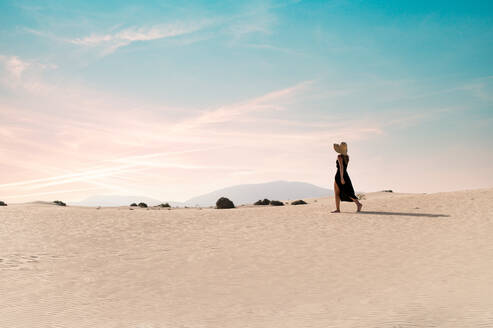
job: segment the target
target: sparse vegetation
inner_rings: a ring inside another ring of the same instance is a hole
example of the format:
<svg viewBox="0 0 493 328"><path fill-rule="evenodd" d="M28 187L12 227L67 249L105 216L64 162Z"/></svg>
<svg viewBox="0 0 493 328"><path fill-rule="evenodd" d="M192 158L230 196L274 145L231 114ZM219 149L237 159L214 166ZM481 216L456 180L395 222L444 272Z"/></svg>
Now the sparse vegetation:
<svg viewBox="0 0 493 328"><path fill-rule="evenodd" d="M303 200L298 200L291 202L291 205L303 205L308 204Z"/></svg>
<svg viewBox="0 0 493 328"><path fill-rule="evenodd" d="M141 202L137 205L142 208L147 208L148 207L146 203L142 202Z"/></svg>
<svg viewBox="0 0 493 328"><path fill-rule="evenodd" d="M222 197L218 199L216 203L216 208L218 209L222 209L235 208L235 206L233 202L227 198L226 197Z"/></svg>
<svg viewBox="0 0 493 328"><path fill-rule="evenodd" d="M139 206L135 203L130 204L131 207L135 207Z"/></svg>
<svg viewBox="0 0 493 328"><path fill-rule="evenodd" d="M258 201L253 204L255 205L268 205L270 204L270 200L269 199L265 199L263 200L258 200Z"/></svg>
<svg viewBox="0 0 493 328"><path fill-rule="evenodd" d="M163 203L159 205L158 206L158 207L167 208L171 207L169 203Z"/></svg>
<svg viewBox="0 0 493 328"><path fill-rule="evenodd" d="M276 200L271 200L270 203L270 205L275 206L284 206L284 203L280 201Z"/></svg>
<svg viewBox="0 0 493 328"><path fill-rule="evenodd" d="M7 204L5 202L1 201L0 202L0 206L7 206Z"/></svg>
<svg viewBox="0 0 493 328"><path fill-rule="evenodd" d="M59 200L55 200L54 202L53 200L53 203L59 206L66 206L66 203L63 202Z"/></svg>
<svg viewBox="0 0 493 328"><path fill-rule="evenodd" d="M390 190L382 190L382 192L387 192L391 193L394 191Z"/></svg>

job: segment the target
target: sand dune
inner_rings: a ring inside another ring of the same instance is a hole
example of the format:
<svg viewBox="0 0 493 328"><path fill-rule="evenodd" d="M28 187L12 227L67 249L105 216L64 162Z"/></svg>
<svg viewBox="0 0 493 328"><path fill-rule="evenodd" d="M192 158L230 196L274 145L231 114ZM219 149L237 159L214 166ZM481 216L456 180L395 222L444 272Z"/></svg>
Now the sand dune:
<svg viewBox="0 0 493 328"><path fill-rule="evenodd" d="M310 199L309 205L276 207L244 207L230 210L198 209L147 210L143 209L63 207L38 204L11 205L0 209L0 327L136 327L140 328L175 327L294 327L493 327L493 189L432 194L411 194L377 193L367 194L363 213L354 213L354 205L343 202L341 214L328 214L333 208L333 198Z"/></svg>

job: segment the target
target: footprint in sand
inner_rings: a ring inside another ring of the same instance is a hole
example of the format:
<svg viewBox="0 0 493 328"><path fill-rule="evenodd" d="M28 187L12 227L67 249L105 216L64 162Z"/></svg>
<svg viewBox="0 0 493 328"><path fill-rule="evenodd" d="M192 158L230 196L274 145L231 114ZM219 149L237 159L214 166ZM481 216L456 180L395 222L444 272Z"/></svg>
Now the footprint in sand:
<svg viewBox="0 0 493 328"><path fill-rule="evenodd" d="M35 267L33 266L40 262L40 255L25 255L18 253L11 254L5 255L0 259L0 269L9 269L28 270Z"/></svg>

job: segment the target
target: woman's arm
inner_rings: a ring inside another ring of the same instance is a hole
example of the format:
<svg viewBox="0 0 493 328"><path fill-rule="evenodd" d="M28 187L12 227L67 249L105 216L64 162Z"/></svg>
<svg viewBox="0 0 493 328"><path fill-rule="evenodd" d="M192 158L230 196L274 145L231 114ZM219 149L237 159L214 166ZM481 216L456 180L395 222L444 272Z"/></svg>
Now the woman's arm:
<svg viewBox="0 0 493 328"><path fill-rule="evenodd" d="M344 184L345 184L344 177L344 167L342 163L342 157L340 154L338 157L338 162L340 170L341 183Z"/></svg>

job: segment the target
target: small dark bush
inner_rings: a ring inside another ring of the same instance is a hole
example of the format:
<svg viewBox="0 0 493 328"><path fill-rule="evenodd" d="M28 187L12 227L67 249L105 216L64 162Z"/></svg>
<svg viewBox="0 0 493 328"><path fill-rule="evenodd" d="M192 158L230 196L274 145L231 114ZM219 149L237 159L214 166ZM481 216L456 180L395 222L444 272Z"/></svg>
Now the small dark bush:
<svg viewBox="0 0 493 328"><path fill-rule="evenodd" d="M275 206L284 206L284 203L280 201L276 200L271 200L270 203L270 205Z"/></svg>
<svg viewBox="0 0 493 328"><path fill-rule="evenodd" d="M390 190L382 190L382 192L387 192L391 193L394 191Z"/></svg>
<svg viewBox="0 0 493 328"><path fill-rule="evenodd" d="M147 208L148 207L146 203L145 203L142 202L137 205L142 208Z"/></svg>
<svg viewBox="0 0 493 328"><path fill-rule="evenodd" d="M224 209L233 208L235 207L233 202L227 198L226 197L222 197L218 199L216 203L216 208L219 209Z"/></svg>
<svg viewBox="0 0 493 328"><path fill-rule="evenodd" d="M130 204L131 207L135 207L139 206L135 203Z"/></svg>
<svg viewBox="0 0 493 328"><path fill-rule="evenodd" d="M5 202L1 201L0 202L0 206L7 206L7 204Z"/></svg>
<svg viewBox="0 0 493 328"><path fill-rule="evenodd" d="M269 199L265 199L263 200L258 200L258 201L253 204L255 205L268 205L270 204L270 200Z"/></svg>
<svg viewBox="0 0 493 328"><path fill-rule="evenodd" d="M172 207L168 204L170 203L163 203L157 206L164 208L167 207Z"/></svg>
<svg viewBox="0 0 493 328"><path fill-rule="evenodd" d="M294 201L290 204L293 205L303 205L307 204L305 201L301 200L297 200L295 201Z"/></svg>
<svg viewBox="0 0 493 328"><path fill-rule="evenodd" d="M52 202L55 204L61 206L66 206L66 203L63 202L59 200L56 200Z"/></svg>

